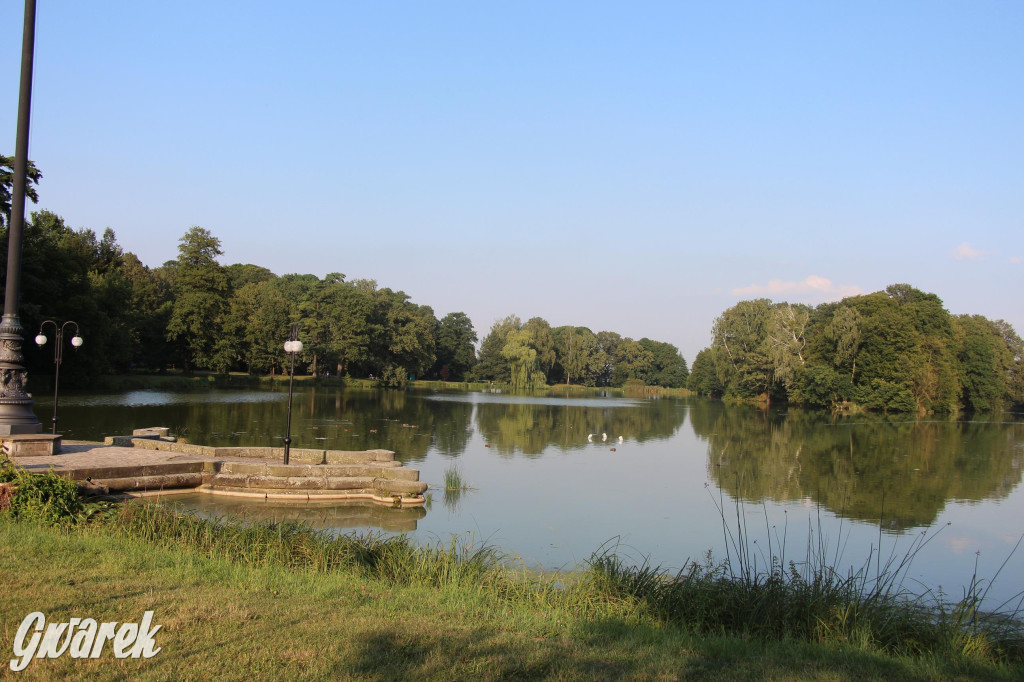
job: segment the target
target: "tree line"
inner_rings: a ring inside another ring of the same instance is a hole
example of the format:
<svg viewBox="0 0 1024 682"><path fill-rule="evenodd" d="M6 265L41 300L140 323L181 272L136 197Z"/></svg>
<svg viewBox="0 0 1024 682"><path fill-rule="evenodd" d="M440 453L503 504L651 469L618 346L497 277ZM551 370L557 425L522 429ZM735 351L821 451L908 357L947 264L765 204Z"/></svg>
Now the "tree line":
<svg viewBox="0 0 1024 682"><path fill-rule="evenodd" d="M342 273L276 275L265 267L251 264L221 265L221 242L207 229L192 226L179 240L178 257L158 267L145 266L134 253L124 251L109 228L100 236L90 229L72 229L56 214L45 210L32 213L25 225L20 316L29 340L44 319L77 321L86 343L74 353L78 360L62 365L62 377L83 383L92 376L133 370L239 372L261 375L283 372L287 361L282 347L296 324L304 348L297 360L298 372L318 375L373 377L383 386L400 386L414 378L493 381L526 389L557 382L597 386L618 386L631 379L664 386L684 386L689 370L675 346L646 339L636 342L612 332L593 333L582 327L553 327L536 317L523 326L514 315L496 323L476 353L477 336L470 318L460 311L437 318L432 308L412 302L406 293L381 287L373 280L348 280ZM52 354L25 343L24 353L30 373L52 373ZM5 242L7 222L0 225Z"/></svg>
<svg viewBox="0 0 1024 682"><path fill-rule="evenodd" d="M743 301L723 312L714 322L711 346L700 351L694 360L688 388L702 395L742 399L778 400L815 407L841 407L854 405L873 410L908 412L952 412L960 409L988 411L1024 404L1024 343L1010 324L978 315L950 315L937 295L921 291L907 284L894 284L881 291L815 307L763 299Z"/></svg>
<svg viewBox="0 0 1024 682"><path fill-rule="evenodd" d="M637 341L611 331L594 332L585 327L567 326L551 327L547 321L536 316L523 323L517 315L511 315L494 323L481 343L478 362L471 373L475 379L493 381L521 390L556 384L620 387L628 382L672 388L685 388L689 373L687 363L675 345L646 338Z"/></svg>

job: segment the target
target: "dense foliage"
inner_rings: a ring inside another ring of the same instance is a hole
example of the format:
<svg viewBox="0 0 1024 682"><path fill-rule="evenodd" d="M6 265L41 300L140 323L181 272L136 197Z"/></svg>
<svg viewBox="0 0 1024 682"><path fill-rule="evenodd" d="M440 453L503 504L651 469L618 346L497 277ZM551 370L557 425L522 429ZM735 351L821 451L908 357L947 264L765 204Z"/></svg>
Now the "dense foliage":
<svg viewBox="0 0 1024 682"><path fill-rule="evenodd" d="M99 237L90 229L72 230L58 214L39 210L25 224L21 311L26 338L31 338L44 319L76 321L86 342L62 368L62 381L82 383L89 375L140 369L159 371L171 369L272 374L285 370L284 343L297 323L304 350L297 360L297 372L318 375L374 377L384 386L400 386L413 377L461 381L471 378L496 381L524 389L557 382L616 387L631 379L653 385L682 387L689 371L674 345L644 339L637 342L617 334L572 327L553 327L538 317L523 325L514 316L498 323L482 344L478 362L474 325L465 313L453 312L438 319L431 307L414 303L406 293L379 287L374 280L347 280L343 274L331 273L322 278L309 274L276 275L264 267L250 264L221 265L220 241L207 229L192 226L180 239L178 257L155 268L146 267L133 253L125 253L109 228ZM52 374L52 351L26 344L24 351L30 374Z"/></svg>
<svg viewBox="0 0 1024 682"><path fill-rule="evenodd" d="M508 384L521 390L555 383L622 387L628 380L646 385L679 388L685 387L689 372L686 362L674 345L644 338L637 341L610 331L593 332L585 327L563 326L553 328L544 319L534 317L524 324L516 315L495 322L481 344L478 363L471 374L474 378Z"/></svg>
<svg viewBox="0 0 1024 682"><path fill-rule="evenodd" d="M894 284L882 291L812 307L763 299L743 301L723 312L714 322L712 345L696 355L688 387L699 394L746 399L780 399L810 406L858 406L869 409L905 412L948 412L960 409L987 411L1024 403L1024 343L1009 323L976 315L950 315L936 294L925 293L905 284Z"/></svg>

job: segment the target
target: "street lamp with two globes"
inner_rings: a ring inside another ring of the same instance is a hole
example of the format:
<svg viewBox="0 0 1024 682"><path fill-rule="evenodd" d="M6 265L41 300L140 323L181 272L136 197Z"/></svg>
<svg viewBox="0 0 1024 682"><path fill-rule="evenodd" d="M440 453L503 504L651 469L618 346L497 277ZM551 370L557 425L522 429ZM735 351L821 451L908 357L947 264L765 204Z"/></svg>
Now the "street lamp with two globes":
<svg viewBox="0 0 1024 682"><path fill-rule="evenodd" d="M49 339L44 335L43 330L47 324L53 325L55 334L54 355L55 370L54 383L54 401L52 421L52 433L56 434L57 421L59 372L63 356L63 342L65 326L74 325L74 335L69 342L76 349L82 346L84 339L80 336L77 322L67 321L60 325L51 320L46 320L41 323L39 334L34 338L37 344L41 349Z"/></svg>

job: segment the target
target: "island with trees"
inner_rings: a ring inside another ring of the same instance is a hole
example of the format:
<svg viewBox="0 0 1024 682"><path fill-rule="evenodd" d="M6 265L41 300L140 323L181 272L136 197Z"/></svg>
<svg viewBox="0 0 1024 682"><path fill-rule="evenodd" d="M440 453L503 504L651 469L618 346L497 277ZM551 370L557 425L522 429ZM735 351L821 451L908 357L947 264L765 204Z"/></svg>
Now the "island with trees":
<svg viewBox="0 0 1024 682"><path fill-rule="evenodd" d="M1024 344L1011 325L1001 320L993 321L979 315L950 315L937 295L923 292L907 284L894 284L881 291L813 307L761 299L742 301L722 313L714 322L711 346L700 351L694 360L688 387L700 395L748 400L778 400L806 406L921 413L998 410L1024 404Z"/></svg>

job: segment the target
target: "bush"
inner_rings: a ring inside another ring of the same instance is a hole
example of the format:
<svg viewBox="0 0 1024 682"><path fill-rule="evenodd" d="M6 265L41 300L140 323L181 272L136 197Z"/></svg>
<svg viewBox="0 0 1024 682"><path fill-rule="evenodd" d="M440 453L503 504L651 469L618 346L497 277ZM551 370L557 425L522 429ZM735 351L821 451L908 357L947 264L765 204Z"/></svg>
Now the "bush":
<svg viewBox="0 0 1024 682"><path fill-rule="evenodd" d="M40 474L30 473L16 466L8 460L2 460L0 465L0 513L16 518L30 520L51 526L73 525L83 510L76 483L51 472Z"/></svg>

